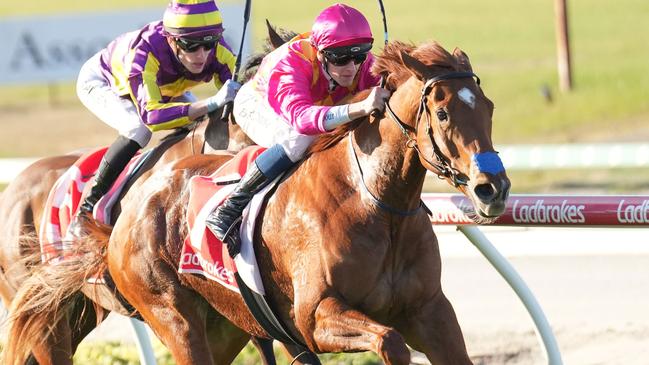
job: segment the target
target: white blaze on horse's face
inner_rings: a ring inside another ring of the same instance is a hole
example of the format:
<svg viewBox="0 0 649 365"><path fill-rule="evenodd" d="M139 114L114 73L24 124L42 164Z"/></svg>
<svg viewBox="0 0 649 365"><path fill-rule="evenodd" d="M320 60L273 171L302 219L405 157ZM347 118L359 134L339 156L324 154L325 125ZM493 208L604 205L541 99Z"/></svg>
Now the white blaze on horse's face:
<svg viewBox="0 0 649 365"><path fill-rule="evenodd" d="M476 100L476 96L475 95L472 91L465 87L458 92L458 94L459 98L472 109L475 109Z"/></svg>

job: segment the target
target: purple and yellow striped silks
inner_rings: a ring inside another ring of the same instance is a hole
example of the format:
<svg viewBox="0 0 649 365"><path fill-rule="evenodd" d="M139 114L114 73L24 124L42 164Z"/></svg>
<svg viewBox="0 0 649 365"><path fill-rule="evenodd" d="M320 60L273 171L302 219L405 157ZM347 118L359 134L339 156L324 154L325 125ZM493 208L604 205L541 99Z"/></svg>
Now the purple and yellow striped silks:
<svg viewBox="0 0 649 365"><path fill-rule="evenodd" d="M218 90L232 75L236 58L227 43L222 39L210 53L208 61L203 70L197 74L189 73L176 57L164 34L162 22L158 21L149 24L140 30L124 34L109 44L101 53L101 63L102 71L114 91L119 95L130 98L134 103L143 122L153 131L169 129L185 125L191 122L188 116L189 103L173 101L195 86L213 81Z"/></svg>

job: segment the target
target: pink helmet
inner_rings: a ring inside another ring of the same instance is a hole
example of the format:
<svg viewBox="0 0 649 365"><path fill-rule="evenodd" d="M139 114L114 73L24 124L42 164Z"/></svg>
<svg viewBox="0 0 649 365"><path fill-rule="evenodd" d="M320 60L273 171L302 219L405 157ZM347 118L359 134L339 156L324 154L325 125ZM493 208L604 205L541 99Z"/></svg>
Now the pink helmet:
<svg viewBox="0 0 649 365"><path fill-rule="evenodd" d="M326 48L338 47L361 44L371 44L373 40L371 29L367 19L357 10L347 5L337 3L323 10L315 20L312 28L311 37L312 44L320 51Z"/></svg>

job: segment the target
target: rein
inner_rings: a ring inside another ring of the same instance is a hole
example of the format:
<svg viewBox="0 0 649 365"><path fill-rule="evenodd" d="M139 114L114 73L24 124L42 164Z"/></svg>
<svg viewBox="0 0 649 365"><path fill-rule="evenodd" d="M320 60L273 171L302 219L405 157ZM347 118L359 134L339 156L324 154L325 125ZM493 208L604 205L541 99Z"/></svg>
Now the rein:
<svg viewBox="0 0 649 365"><path fill-rule="evenodd" d="M436 162L431 161L420 150L415 139L411 137L406 128L412 128L405 123L395 114L387 100L386 103L386 110L389 115L395 122L407 139L406 146L409 148L414 148L422 159L423 159L437 170L437 176L441 179L448 178L456 188L462 185L466 186L467 182L458 176L458 171L451 166L449 162L443 158L440 150L431 133L431 117L427 102L428 96L437 82L451 79L466 78L471 78L475 77L478 85L480 85L480 80L478 76L472 72L451 72L427 79L421 91L421 96L416 117L414 130L416 135L421 117L425 114L427 123L426 126L428 136L432 142L433 152Z"/></svg>

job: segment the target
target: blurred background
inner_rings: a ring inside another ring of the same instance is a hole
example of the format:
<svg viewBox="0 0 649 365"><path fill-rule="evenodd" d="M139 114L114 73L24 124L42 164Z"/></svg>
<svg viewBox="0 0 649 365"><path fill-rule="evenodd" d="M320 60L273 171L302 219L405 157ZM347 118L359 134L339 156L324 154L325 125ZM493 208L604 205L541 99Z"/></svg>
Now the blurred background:
<svg viewBox="0 0 649 365"><path fill-rule="evenodd" d="M474 71L480 76L484 92L495 104L493 139L508 169L513 193L648 194L649 187L649 2L645 0L565 0L568 47L570 58L570 88L560 81L561 43L559 0L453 0L384 0L390 39L418 43L435 39L450 51L457 46L469 55ZM0 170L5 159L41 157L112 142L116 135L81 105L74 92L75 73L85 60L119 34L161 17L167 2L163 0L59 1L34 0L29 2L7 1L0 2L0 28L4 41L0 65ZM470 328L468 344L476 363L489 364L542 363L533 333L527 323L524 327L491 332L491 342L481 332L482 324ZM265 19L278 26L299 32L309 31L315 16L333 1L253 0L246 52L259 50L266 33ZM375 39L374 53L380 53L383 45L383 29L377 1L349 0L348 4L360 9L371 23ZM240 36L244 1L217 1L228 13L224 22L236 51ZM647 261L640 258L630 265L623 260L618 265L632 271L626 273L636 278L647 273ZM571 357L575 364L616 363L600 351L595 357ZM567 275L579 264L598 270L597 264L567 261L554 268ZM447 185L432 177L425 187L426 191L451 191ZM544 274L530 270L529 275L537 278L538 289L552 291ZM456 266L451 262L446 269L462 279L463 267L477 268L475 264L460 263ZM589 340L565 335L562 346L568 347ZM649 342L649 330L633 328L623 334L634 333ZM459 297L464 288L461 280L448 290ZM618 337L606 338L605 326L597 329L606 343L613 344ZM507 341L519 335L523 344L512 349ZM196 92L205 97L216 91L209 85ZM623 363L646 364L630 354ZM610 275L602 274L609 289L616 286ZM508 320L524 318L524 312L514 310ZM633 236L646 245L647 234ZM636 288L619 295L636 295ZM364 358L356 357L354 364L364 363ZM640 315L647 322L647 315L632 311L633 315ZM476 313L466 315L479 318L482 308ZM346 360L331 360L335 363L353 363ZM580 326L583 322L574 322L567 327ZM491 308L495 314L500 306L494 304ZM554 284L559 285L562 280L558 275ZM8 183L0 180L0 190ZM597 338L590 332L586 338Z"/></svg>
<svg viewBox="0 0 649 365"><path fill-rule="evenodd" d="M519 144L645 143L649 136L649 72L649 33L646 28L649 4L642 0L621 0L615 3L602 0L566 0L572 87L570 91L560 91L557 55L556 1L538 0L432 1L424 0L386 1L385 5L390 39L418 43L434 39L450 50L458 46L468 54L486 93L496 104L493 137L497 149ZM3 2L0 6L0 27L4 28L5 40L0 81L0 158L45 156L94 145L109 144L115 133L93 117L76 99L73 79L82 62L110 40L110 35L133 29L161 14L166 4L164 0L116 0L109 3L66 0L54 2L37 0L30 2ZM600 167L609 156L596 147L590 158L597 160L588 168L536 169L531 165L516 169L509 168L515 193L575 190L630 192L649 189L649 174L627 166L612 170ZM299 32L308 31L315 16L332 1L309 0L298 5L286 0L253 2L247 51L258 50L265 35L265 19L276 25ZM375 37L375 53L380 52L383 44L383 29L376 1L351 1L352 5L364 12L372 25ZM219 1L230 12L225 22L233 42L238 44L241 30L243 1ZM66 30L48 38L48 29L64 26ZM426 189L447 189L431 183ZM215 91L207 87L198 91L207 94ZM544 151L539 158L554 159ZM581 149L563 155L585 153ZM139 14L129 21L128 14Z"/></svg>

